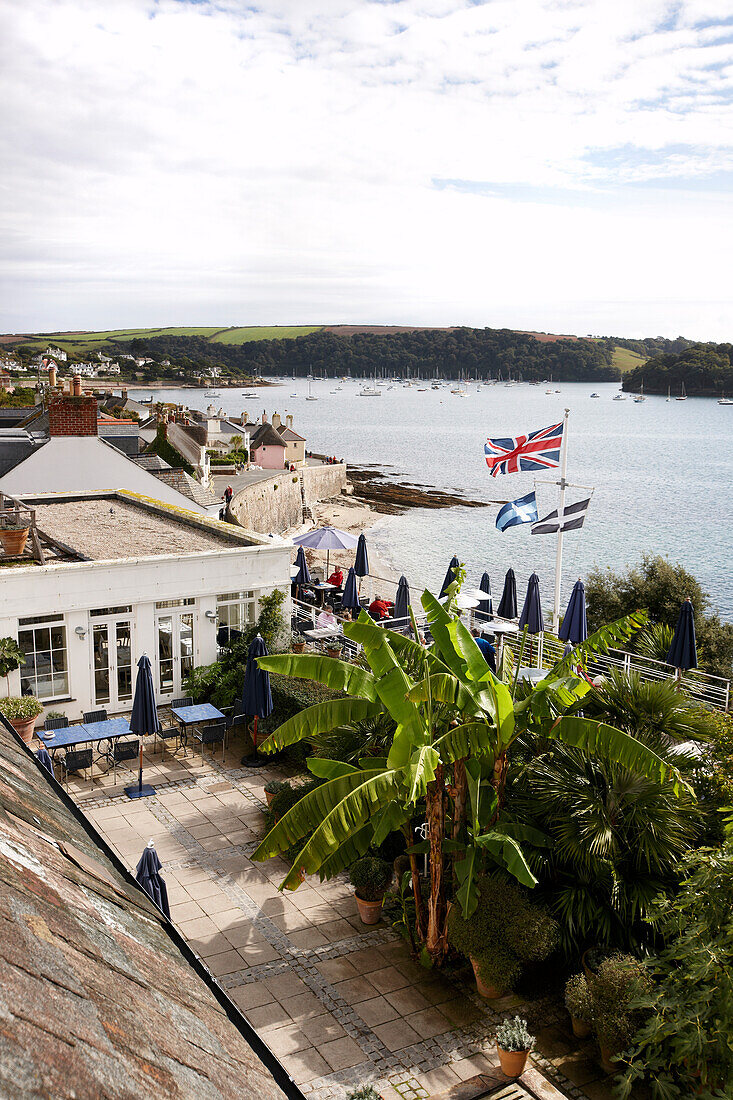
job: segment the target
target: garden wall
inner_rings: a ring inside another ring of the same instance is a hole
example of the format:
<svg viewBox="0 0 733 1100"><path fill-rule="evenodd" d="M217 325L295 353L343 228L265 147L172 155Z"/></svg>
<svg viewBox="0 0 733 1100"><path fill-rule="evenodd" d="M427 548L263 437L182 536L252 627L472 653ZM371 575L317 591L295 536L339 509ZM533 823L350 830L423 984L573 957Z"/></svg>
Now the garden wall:
<svg viewBox="0 0 733 1100"><path fill-rule="evenodd" d="M279 471L270 478L245 487L235 494L230 508L243 528L263 533L281 534L290 528L300 526L303 522L303 502L308 506L320 501L339 495L346 484L346 464L335 464L331 466L302 467L293 474L285 470Z"/></svg>

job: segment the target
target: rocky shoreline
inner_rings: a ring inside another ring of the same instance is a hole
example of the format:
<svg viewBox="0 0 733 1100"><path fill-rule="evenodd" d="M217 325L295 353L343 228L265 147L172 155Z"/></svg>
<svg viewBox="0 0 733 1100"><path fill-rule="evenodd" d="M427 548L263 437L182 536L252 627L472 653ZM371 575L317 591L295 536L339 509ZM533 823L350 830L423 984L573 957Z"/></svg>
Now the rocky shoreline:
<svg viewBox="0 0 733 1100"><path fill-rule="evenodd" d="M385 467L365 465L348 465L348 478L353 490L353 498L368 505L377 513L396 515L413 508L442 509L458 506L473 508L482 508L505 501L480 501L467 498L457 490L453 492L415 483L393 481L389 474L384 472Z"/></svg>

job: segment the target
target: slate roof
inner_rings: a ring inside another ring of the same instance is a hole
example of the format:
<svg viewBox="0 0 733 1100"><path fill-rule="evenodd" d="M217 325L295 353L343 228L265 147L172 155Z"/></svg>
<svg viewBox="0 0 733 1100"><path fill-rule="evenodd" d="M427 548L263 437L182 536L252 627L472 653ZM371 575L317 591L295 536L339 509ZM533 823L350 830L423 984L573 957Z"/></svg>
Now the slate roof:
<svg viewBox="0 0 733 1100"><path fill-rule="evenodd" d="M19 465L48 440L35 438L28 432L21 428L0 430L0 476L4 475Z"/></svg>
<svg viewBox="0 0 733 1100"><path fill-rule="evenodd" d="M41 1100L73 1097L77 1100L183 1100L192 1096L214 1100L302 1100L302 1094L227 997L63 791L0 718L0 989L2 993L2 1027L0 1031L0 1094L4 1100Z"/></svg>
<svg viewBox="0 0 733 1100"><path fill-rule="evenodd" d="M284 448L285 444L280 436L270 423L260 424L250 438L250 449L255 450L262 446L279 446Z"/></svg>
<svg viewBox="0 0 733 1100"><path fill-rule="evenodd" d="M184 470L169 467L165 469L151 469L150 472L156 477L203 507L209 507L217 503L216 498L211 490L204 487Z"/></svg>
<svg viewBox="0 0 733 1100"><path fill-rule="evenodd" d="M133 460L144 469L154 473L158 471L169 470L173 467L168 463L155 453L143 453L135 455Z"/></svg>
<svg viewBox="0 0 733 1100"><path fill-rule="evenodd" d="M294 431L293 429L286 425L281 425L276 429L283 439L289 442L296 441L301 441L305 442L305 438Z"/></svg>

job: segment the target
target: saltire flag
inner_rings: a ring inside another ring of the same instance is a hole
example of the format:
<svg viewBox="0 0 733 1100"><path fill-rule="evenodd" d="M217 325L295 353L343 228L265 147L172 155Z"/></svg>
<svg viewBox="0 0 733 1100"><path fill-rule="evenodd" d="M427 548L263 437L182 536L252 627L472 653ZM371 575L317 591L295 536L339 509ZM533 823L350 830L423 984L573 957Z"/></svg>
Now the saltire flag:
<svg viewBox="0 0 733 1100"><path fill-rule="evenodd" d="M550 534L578 529L583 526L591 499L590 497L563 508L561 519L557 508L532 526L532 534Z"/></svg>
<svg viewBox="0 0 733 1100"><path fill-rule="evenodd" d="M536 471L558 466L560 462L560 451L563 434L563 422L514 438L488 438L484 448L486 460L492 476L496 477L498 473L512 473L522 471Z"/></svg>
<svg viewBox="0 0 733 1100"><path fill-rule="evenodd" d="M497 515L496 522L496 527L501 531L514 526L526 523L536 523L538 519L538 514L535 491L523 497L502 506Z"/></svg>

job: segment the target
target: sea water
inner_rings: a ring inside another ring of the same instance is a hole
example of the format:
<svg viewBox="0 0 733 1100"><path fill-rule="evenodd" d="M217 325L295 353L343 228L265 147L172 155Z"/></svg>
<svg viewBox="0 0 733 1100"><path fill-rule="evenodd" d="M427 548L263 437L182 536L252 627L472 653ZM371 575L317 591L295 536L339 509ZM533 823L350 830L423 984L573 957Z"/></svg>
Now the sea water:
<svg viewBox="0 0 733 1100"><path fill-rule="evenodd" d="M293 413L295 430L306 437L308 449L345 458L348 463L376 465L394 480L452 491L474 500L501 501L519 498L535 488L540 518L557 506L556 470L491 477L482 452L486 438L525 434L558 422L569 408L567 504L593 495L584 528L564 536L562 603L566 602L574 581L596 566L621 571L647 554L662 554L690 571L710 594L712 608L733 622L733 406L720 406L714 398L691 398L684 402L648 395L643 403L613 400L618 384L466 385L466 397L451 393L448 385L434 391L428 382L378 387L381 397L361 397L362 382L314 379L311 392L319 399L308 403L306 380L277 379L284 384L257 390L256 398L244 399L239 390L221 389L219 398L205 398L203 390L161 390L155 396L204 410L210 403L231 414ZM484 508L412 509L401 515L379 518L369 537L375 546L414 587L439 588L453 553L466 565L471 586L488 570L494 591L500 593L506 568L514 567L520 601L530 572L537 571L545 610L551 607L554 586L556 537L533 535L529 524L499 532L494 525L498 504Z"/></svg>

